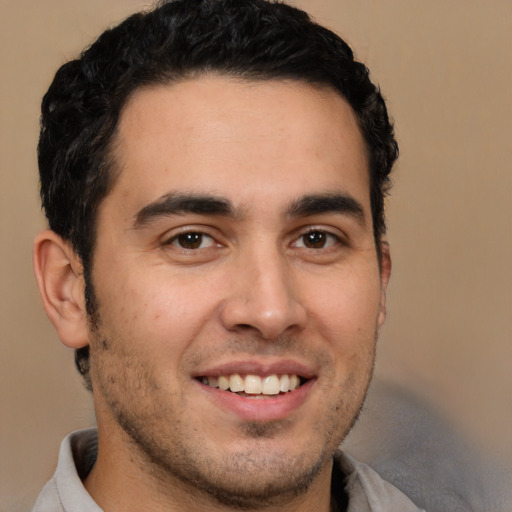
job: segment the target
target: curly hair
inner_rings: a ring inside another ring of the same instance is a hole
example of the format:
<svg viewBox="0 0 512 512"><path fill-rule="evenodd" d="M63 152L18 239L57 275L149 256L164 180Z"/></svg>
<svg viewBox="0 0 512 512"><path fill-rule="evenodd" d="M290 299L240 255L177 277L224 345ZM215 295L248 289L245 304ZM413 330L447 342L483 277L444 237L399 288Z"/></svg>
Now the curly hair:
<svg viewBox="0 0 512 512"><path fill-rule="evenodd" d="M351 49L340 37L311 20L307 13L278 1L256 0L173 0L159 3L153 10L133 15L114 28L108 29L77 59L64 64L58 71L42 102L41 128L38 151L42 203L51 229L70 243L82 261L86 286L86 304L91 323L95 322L97 307L91 280L97 209L113 186L119 173L111 155L113 140L121 112L131 94L140 87L153 84L168 84L209 73L240 77L253 80L290 79L332 88L340 93L353 108L366 143L369 159L371 208L377 252L385 230L384 198L389 187L389 173L399 153L384 101L377 86L372 83L365 65L355 60ZM88 347L76 351L76 363L90 389Z"/></svg>

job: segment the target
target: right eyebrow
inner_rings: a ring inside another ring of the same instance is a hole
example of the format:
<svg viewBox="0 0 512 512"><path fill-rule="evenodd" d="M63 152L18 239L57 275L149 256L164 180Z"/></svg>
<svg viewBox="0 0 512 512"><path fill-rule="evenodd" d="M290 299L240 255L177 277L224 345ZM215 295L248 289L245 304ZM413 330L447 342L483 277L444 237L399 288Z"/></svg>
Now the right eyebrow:
<svg viewBox="0 0 512 512"><path fill-rule="evenodd" d="M137 212L133 224L134 229L139 229L147 225L152 221L161 217L191 213L202 215L211 215L233 217L239 216L238 215L232 203L225 198L207 195L179 193L169 193L147 205Z"/></svg>

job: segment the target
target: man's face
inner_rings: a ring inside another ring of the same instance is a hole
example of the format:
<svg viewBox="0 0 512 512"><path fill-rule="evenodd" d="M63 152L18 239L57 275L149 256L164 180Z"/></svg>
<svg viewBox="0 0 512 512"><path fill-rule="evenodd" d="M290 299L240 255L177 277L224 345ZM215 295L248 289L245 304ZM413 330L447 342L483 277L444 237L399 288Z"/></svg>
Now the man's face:
<svg viewBox="0 0 512 512"><path fill-rule="evenodd" d="M388 275L387 254L380 274L370 211L368 165L363 140L351 109L336 92L292 81L238 81L222 77L204 77L172 85L138 90L123 110L114 155L121 171L119 179L99 209L97 239L93 265L93 283L99 306L99 327L91 333L92 380L100 435L108 433L109 441L158 473L207 490L228 503L234 493L255 500L281 493L297 493L296 485L306 487L316 474L329 474L332 453L348 431L362 403L372 371L377 330L384 319L384 293ZM240 392L222 389L229 385Z"/></svg>

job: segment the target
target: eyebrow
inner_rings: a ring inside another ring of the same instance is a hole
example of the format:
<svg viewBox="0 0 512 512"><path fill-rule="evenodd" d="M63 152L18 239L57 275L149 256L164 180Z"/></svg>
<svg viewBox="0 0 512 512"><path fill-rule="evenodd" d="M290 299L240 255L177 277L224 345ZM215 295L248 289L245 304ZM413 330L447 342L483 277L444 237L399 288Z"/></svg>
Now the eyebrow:
<svg viewBox="0 0 512 512"><path fill-rule="evenodd" d="M209 215L229 217L234 219L242 217L242 210L235 208L229 200L221 197L207 195L180 193L169 193L147 205L137 212L133 225L136 230L145 227L153 220L163 217L191 213L201 215ZM286 213L292 217L304 217L332 213L337 213L352 216L362 224L365 225L365 216L362 204L351 196L343 193L309 194L291 202Z"/></svg>
<svg viewBox="0 0 512 512"><path fill-rule="evenodd" d="M360 223L364 225L366 220L364 209L361 203L350 195L342 193L327 193L321 194L306 195L290 203L288 211L289 215L293 217L302 217L332 213L337 213L354 217Z"/></svg>
<svg viewBox="0 0 512 512"><path fill-rule="evenodd" d="M162 217L192 213L200 215L211 215L232 217L236 218L239 214L234 207L231 202L223 198L208 195L204 195L180 193L169 193L142 208L135 216L133 227L137 229L145 226L153 220Z"/></svg>

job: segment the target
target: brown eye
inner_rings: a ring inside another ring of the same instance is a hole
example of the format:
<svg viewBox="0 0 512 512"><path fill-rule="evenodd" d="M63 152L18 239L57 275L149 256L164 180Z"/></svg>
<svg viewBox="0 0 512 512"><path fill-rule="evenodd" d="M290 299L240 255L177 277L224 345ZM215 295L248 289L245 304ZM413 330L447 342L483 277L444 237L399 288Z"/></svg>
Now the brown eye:
<svg viewBox="0 0 512 512"><path fill-rule="evenodd" d="M292 245L299 248L316 249L322 249L330 247L335 245L339 241L336 236L327 232L318 230L313 230L315 231L310 231L300 236L298 240Z"/></svg>
<svg viewBox="0 0 512 512"><path fill-rule="evenodd" d="M322 232L311 232L304 235L303 236L304 245L309 248L320 248L324 247L327 238L326 233Z"/></svg>
<svg viewBox="0 0 512 512"><path fill-rule="evenodd" d="M214 242L212 238L204 233L194 232L186 232L178 235L171 240L171 244L179 247L185 249L191 250L204 248L212 246Z"/></svg>

